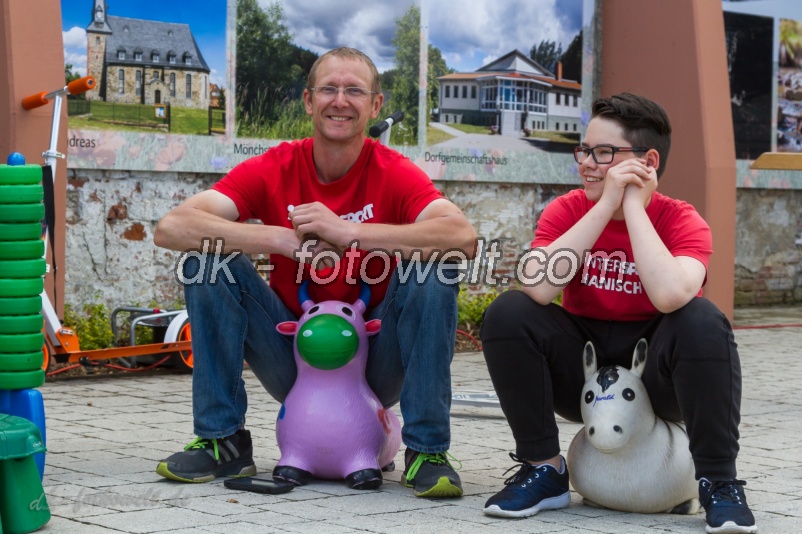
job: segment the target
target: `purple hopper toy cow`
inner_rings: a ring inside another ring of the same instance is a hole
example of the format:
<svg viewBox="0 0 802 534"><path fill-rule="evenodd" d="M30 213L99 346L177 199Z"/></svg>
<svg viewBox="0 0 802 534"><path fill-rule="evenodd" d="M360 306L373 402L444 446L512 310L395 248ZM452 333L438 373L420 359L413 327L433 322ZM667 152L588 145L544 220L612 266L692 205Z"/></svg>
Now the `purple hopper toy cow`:
<svg viewBox="0 0 802 534"><path fill-rule="evenodd" d="M277 440L282 455L273 472L274 478L304 485L313 478L346 480L349 487L356 489L374 489L382 484L381 467L389 467L401 443L400 423L393 411L384 408L366 381L365 372L368 355L368 337L379 332L380 320L364 321L363 316L369 301L370 291L368 284L363 284L359 298L351 305L338 301L313 302L309 296L307 280L299 290L299 299L304 312L298 321L281 322L276 329L285 335L294 335L294 352L297 369L297 379L280 410L277 422Z"/></svg>

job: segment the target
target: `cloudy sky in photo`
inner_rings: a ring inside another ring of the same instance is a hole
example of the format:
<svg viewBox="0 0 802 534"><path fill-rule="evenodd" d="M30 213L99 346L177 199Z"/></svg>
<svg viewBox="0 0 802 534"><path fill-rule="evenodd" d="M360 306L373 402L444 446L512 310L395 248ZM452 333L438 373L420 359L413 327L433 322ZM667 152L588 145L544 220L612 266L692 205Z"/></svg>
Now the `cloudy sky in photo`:
<svg viewBox="0 0 802 534"><path fill-rule="evenodd" d="M515 49L528 53L529 49L544 39L559 42L564 50L581 28L583 0L422 0L429 11L429 41L441 51L449 67L459 71L473 71L486 63ZM257 0L262 7L278 1L283 7L285 23L293 36L293 43L319 54L338 46L356 47L368 54L382 71L393 68L396 22L413 5L420 5L421 0L337 0ZM225 14L227 0L174 0L158 2L145 2L141 0L108 0L109 15L189 24L206 62L212 70L211 81L226 86ZM94 4L94 0L61 0L65 62L74 65L74 70L84 75L86 71L86 31Z"/></svg>
<svg viewBox="0 0 802 534"><path fill-rule="evenodd" d="M225 34L226 24L226 0L173 0L157 2L138 0L107 0L109 15L150 20L188 24L206 62L211 69L210 82L225 86L226 66ZM94 0L61 0L62 22L65 62L74 66L73 70L86 75L86 28L91 21Z"/></svg>
<svg viewBox="0 0 802 534"><path fill-rule="evenodd" d="M424 0L429 10L429 41L442 52L449 67L461 71L471 71L515 49L519 49L528 54L530 48L545 39L561 43L564 51L581 28L582 16L582 0ZM394 53L392 42L395 32L396 20L401 18L411 5L420 5L419 0L340 0L336 2L323 2L319 0L279 0L283 7L287 26L294 36L293 43L320 54L336 46L353 46L368 54L382 71L392 68ZM275 0L259 0L260 5L268 5Z"/></svg>

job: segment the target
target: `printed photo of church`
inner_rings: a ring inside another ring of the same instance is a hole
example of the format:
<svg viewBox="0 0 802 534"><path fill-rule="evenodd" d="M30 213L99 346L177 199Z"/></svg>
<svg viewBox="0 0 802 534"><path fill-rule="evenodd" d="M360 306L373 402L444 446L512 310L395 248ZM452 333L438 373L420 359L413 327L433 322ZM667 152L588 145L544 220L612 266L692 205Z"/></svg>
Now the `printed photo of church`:
<svg viewBox="0 0 802 534"><path fill-rule="evenodd" d="M94 0L91 9L91 21L86 28L87 42L87 74L94 76L97 83L97 90L87 92L87 99L126 104L160 105L165 104L178 107L204 109L209 107L210 97L210 71L188 24L129 18L109 15L106 0Z"/></svg>

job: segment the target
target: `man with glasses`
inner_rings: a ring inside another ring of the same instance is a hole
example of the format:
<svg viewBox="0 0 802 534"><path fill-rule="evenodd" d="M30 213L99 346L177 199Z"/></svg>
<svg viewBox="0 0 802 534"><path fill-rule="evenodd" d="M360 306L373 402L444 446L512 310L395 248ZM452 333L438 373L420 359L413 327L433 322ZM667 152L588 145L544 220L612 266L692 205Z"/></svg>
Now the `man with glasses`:
<svg viewBox="0 0 802 534"><path fill-rule="evenodd" d="M574 152L584 189L571 191L549 203L538 221L521 291L505 291L488 307L481 333L484 353L492 380L517 445L511 456L521 467L485 505L484 513L504 517L527 517L546 509L564 508L570 503L568 466L561 454L554 412L571 421L581 422L580 397L584 382L582 358L585 342L594 342L599 366L629 366L638 339L646 338L649 351L643 380L655 411L662 419L685 422L699 486L700 500L707 513L707 532L757 532L757 527L744 495L743 482L736 479L741 393L741 371L733 332L725 316L709 301L701 297L712 247L710 228L691 205L657 193L658 181L666 167L672 129L665 111L653 100L626 93L595 101L584 141ZM551 303L562 290L562 306Z"/></svg>
<svg viewBox="0 0 802 534"><path fill-rule="evenodd" d="M398 270L417 272L408 260L426 261L434 250L460 250L469 258L473 256L476 233L462 212L440 194L427 176L406 157L364 136L368 121L378 117L383 101L378 71L370 58L353 48L339 48L322 55L311 68L302 100L314 124L314 137L283 143L238 165L210 189L188 199L161 219L153 239L157 245L174 250L201 249L204 240L223 238L226 256L184 261L182 279L193 337L193 406L195 439L183 450L160 462L156 471L166 478L188 482L205 482L221 476L255 475L250 432L244 428L247 401L242 377L243 359L272 396L283 403L296 378L292 341L275 330L278 323L297 320L301 313L298 289L303 280L313 279L310 289L312 300L357 301L360 279L370 282L371 296L366 319L381 319L381 331L371 338L366 379L386 408L400 401L406 466L402 479L419 497L461 497L461 481L446 457L450 444L450 369L456 330L456 284L441 284L434 275L399 278ZM309 482L312 474L294 466L276 466L272 477L299 485ZM383 482L379 469L370 469L347 481L352 488L371 490ZM249 261L235 251L270 255L269 287ZM258 219L263 224L241 224L249 219ZM404 263L396 269L396 257Z"/></svg>

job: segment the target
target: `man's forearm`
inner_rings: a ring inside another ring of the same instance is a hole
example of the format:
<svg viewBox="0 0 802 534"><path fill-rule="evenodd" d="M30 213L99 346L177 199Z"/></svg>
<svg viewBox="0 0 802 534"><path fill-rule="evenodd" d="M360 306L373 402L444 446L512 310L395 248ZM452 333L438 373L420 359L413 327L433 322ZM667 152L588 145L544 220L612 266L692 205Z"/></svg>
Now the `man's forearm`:
<svg viewBox="0 0 802 534"><path fill-rule="evenodd" d="M178 251L183 251L201 248L204 240L223 240L223 252L239 251L250 254L257 253L266 254L277 253L287 255L297 246L297 241L291 229L276 227L270 227L260 224L246 224L228 220L195 208L188 207L172 211L159 222L154 234L154 243L160 247Z"/></svg>
<svg viewBox="0 0 802 534"><path fill-rule="evenodd" d="M437 217L404 225L372 224L362 224L355 228L355 237L361 250L382 250L392 254L399 252L403 259L434 260L433 253L439 252L438 256L447 251L459 251L467 259L474 259L477 234L468 220L460 214Z"/></svg>

